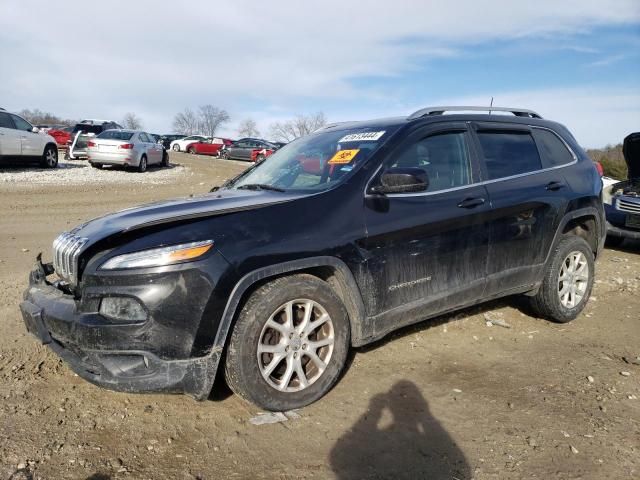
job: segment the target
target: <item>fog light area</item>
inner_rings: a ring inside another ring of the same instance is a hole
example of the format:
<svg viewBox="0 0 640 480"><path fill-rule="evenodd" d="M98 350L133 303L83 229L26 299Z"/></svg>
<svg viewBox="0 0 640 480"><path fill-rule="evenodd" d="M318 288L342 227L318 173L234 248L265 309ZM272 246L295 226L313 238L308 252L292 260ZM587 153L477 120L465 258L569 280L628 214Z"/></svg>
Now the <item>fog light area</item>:
<svg viewBox="0 0 640 480"><path fill-rule="evenodd" d="M133 298L129 297L105 297L101 299L99 313L106 317L122 321L143 321L147 319L147 314L140 302Z"/></svg>

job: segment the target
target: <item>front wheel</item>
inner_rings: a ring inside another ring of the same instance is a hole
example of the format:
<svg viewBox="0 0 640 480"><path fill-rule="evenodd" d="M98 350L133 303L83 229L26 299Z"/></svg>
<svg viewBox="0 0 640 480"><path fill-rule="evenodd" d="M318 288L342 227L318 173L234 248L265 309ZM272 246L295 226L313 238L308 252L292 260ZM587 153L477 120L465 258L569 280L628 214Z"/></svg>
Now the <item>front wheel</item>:
<svg viewBox="0 0 640 480"><path fill-rule="evenodd" d="M46 168L56 168L58 164L58 152L57 148L49 144L45 149L43 155L41 163Z"/></svg>
<svg viewBox="0 0 640 480"><path fill-rule="evenodd" d="M274 411L285 411L305 406L317 400L327 393L337 380L344 366L350 341L350 329L347 313L341 300L327 283L311 275L301 274L276 279L264 285L251 294L244 306L233 329L226 354L225 375L228 384L235 393L263 409Z"/></svg>
<svg viewBox="0 0 640 480"><path fill-rule="evenodd" d="M174 144L172 148L174 150L172 151L178 152L180 151L180 147L179 144Z"/></svg>
<svg viewBox="0 0 640 480"><path fill-rule="evenodd" d="M195 149L193 147L189 147L187 150L187 153L192 154L192 155L196 153Z"/></svg>
<svg viewBox="0 0 640 480"><path fill-rule="evenodd" d="M541 317L560 323L566 323L576 318L585 307L591 293L594 281L594 255L590 246L583 238L572 235L561 239L555 248L546 266L543 282L535 296L531 297L531 305L534 311Z"/></svg>

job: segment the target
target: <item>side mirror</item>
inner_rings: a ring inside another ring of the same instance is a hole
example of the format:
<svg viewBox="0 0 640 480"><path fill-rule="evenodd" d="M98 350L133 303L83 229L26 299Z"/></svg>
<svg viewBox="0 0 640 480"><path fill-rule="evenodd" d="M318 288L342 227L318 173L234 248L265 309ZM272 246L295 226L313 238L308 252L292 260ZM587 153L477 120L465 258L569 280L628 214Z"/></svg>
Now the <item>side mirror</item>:
<svg viewBox="0 0 640 480"><path fill-rule="evenodd" d="M406 193L426 191L429 185L429 180L426 171L420 168L395 167L389 169L382 174L380 178L380 184L372 188L372 193Z"/></svg>
<svg viewBox="0 0 640 480"><path fill-rule="evenodd" d="M39 128L34 126L34 128L33 126L31 130L33 133L37 133L41 130Z"/></svg>

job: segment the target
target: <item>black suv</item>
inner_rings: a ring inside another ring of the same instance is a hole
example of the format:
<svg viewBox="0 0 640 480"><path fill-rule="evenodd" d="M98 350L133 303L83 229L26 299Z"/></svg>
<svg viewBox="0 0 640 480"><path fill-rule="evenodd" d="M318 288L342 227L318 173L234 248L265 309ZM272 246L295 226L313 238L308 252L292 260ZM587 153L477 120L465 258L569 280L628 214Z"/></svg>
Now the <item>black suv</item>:
<svg viewBox="0 0 640 480"><path fill-rule="evenodd" d="M69 146L65 156L66 159L84 159L88 158L88 145L89 140L107 130L114 129L123 129L123 127L115 122L106 120L85 120L75 125L72 131Z"/></svg>
<svg viewBox="0 0 640 480"><path fill-rule="evenodd" d="M420 110L407 117L335 124L292 142L222 187L202 196L155 203L97 218L57 237L53 245L53 264L37 260L21 308L27 329L64 358L81 377L105 387L126 391L179 391L203 400L209 396L221 361L228 384L239 395L265 409L284 410L304 406L320 398L337 381L351 347L366 345L396 329L450 311L514 293L529 296L534 312L553 321L566 322L576 318L588 300L594 280L594 262L604 243L605 223L601 196L602 184L596 168L566 128L527 110L491 108L493 112L505 110L514 115L476 114L481 107L439 107Z"/></svg>

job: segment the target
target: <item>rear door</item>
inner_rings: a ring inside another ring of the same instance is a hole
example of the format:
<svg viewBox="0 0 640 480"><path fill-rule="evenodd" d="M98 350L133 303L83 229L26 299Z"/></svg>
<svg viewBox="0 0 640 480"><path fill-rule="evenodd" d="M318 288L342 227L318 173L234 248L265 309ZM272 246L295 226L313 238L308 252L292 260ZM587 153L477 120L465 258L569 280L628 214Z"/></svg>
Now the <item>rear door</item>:
<svg viewBox="0 0 640 480"><path fill-rule="evenodd" d="M21 155L21 145L20 132L16 129L10 114L5 112L0 112L0 156L5 157L15 157Z"/></svg>
<svg viewBox="0 0 640 480"><path fill-rule="evenodd" d="M373 291L367 300L368 314L377 318L379 322L375 329L386 330L422 319L435 313L467 304L483 296L489 240L488 215L490 210L487 191L480 181L479 166L466 123L443 122L423 128L413 133L389 156L378 175L390 167L414 167L424 169L430 178L427 191L414 193L388 194L382 196L368 195L365 204L367 268Z"/></svg>
<svg viewBox="0 0 640 480"><path fill-rule="evenodd" d="M487 295L500 294L532 285L538 279L556 230L567 203L565 197L567 185L561 168L545 166L533 136L533 129L525 125L504 124L497 122L473 123L474 134L482 159L483 174L491 205L491 238L488 258L487 281Z"/></svg>

